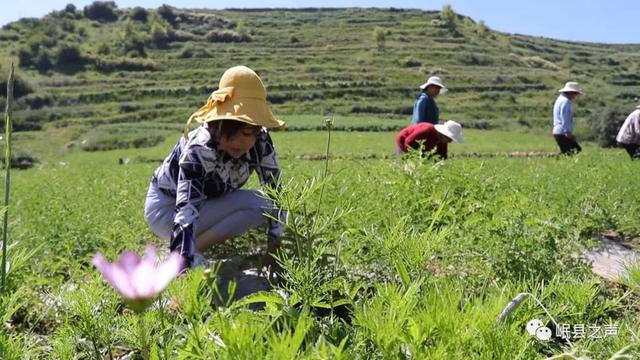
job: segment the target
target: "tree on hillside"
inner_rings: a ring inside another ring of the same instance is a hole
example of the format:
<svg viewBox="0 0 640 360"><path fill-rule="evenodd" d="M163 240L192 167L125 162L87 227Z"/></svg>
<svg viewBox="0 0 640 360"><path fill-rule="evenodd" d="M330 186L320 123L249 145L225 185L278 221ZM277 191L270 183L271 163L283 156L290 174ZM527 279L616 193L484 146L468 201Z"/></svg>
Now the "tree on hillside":
<svg viewBox="0 0 640 360"><path fill-rule="evenodd" d="M115 2L111 1L104 2L98 1L94 1L91 5L85 6L83 10L84 16L92 20L107 22L113 22L118 19L117 6Z"/></svg>
<svg viewBox="0 0 640 360"><path fill-rule="evenodd" d="M476 25L476 33L482 38L483 38L489 34L489 29L485 22L481 20Z"/></svg>
<svg viewBox="0 0 640 360"><path fill-rule="evenodd" d="M54 55L54 59L56 67L61 67L77 65L81 65L84 61L82 57L81 53L77 45L69 43L63 43L58 46L55 51Z"/></svg>
<svg viewBox="0 0 640 360"><path fill-rule="evenodd" d="M137 21L146 22L148 18L149 14L148 14L147 10L141 7L136 7L132 9L130 17L133 20Z"/></svg>
<svg viewBox="0 0 640 360"><path fill-rule="evenodd" d="M157 14L159 15L170 24L173 26L175 25L177 16L174 11L174 10L175 9L168 5L164 4L157 9Z"/></svg>
<svg viewBox="0 0 640 360"><path fill-rule="evenodd" d="M451 6L447 4L448 5L444 5L440 15L440 18L446 28L453 34L457 34L457 15Z"/></svg>
<svg viewBox="0 0 640 360"><path fill-rule="evenodd" d="M159 14L154 12L149 16L148 20L148 24L150 28L150 40L151 44L158 47L162 47L172 40L175 36L175 31L170 23L164 18Z"/></svg>
<svg viewBox="0 0 640 360"><path fill-rule="evenodd" d="M14 98L18 99L33 92L32 86L18 75L15 76L13 94ZM7 98L7 89L6 85L8 78L8 74L4 71L0 71L0 84L3 84L5 86L0 86L0 98Z"/></svg>
<svg viewBox="0 0 640 360"><path fill-rule="evenodd" d="M120 54L129 57L146 57L145 46L143 36L137 31L133 23L129 19L125 24L122 30L119 35L120 40L118 44L120 49Z"/></svg>
<svg viewBox="0 0 640 360"><path fill-rule="evenodd" d="M386 32L383 28L377 27L376 27L373 32L375 40L376 40L378 52L383 53L385 49L386 36Z"/></svg>
<svg viewBox="0 0 640 360"><path fill-rule="evenodd" d="M599 145L603 147L612 147L616 146L616 137L619 130L624 121L633 107L611 106L610 107L606 107L600 111L591 115L588 119L588 124L594 132Z"/></svg>

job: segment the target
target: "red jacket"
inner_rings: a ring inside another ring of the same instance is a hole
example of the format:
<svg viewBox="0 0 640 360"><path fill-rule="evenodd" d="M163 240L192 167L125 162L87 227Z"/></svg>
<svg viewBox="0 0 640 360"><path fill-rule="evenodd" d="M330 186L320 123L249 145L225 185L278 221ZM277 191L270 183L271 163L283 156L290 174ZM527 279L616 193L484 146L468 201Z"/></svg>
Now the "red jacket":
<svg viewBox="0 0 640 360"><path fill-rule="evenodd" d="M435 148L437 153L443 158L447 159L447 143L438 143L438 133L433 124L427 123L419 123L407 127L401 130L396 136L396 143L399 149L403 152L408 152L408 148L419 149L420 146L418 142L422 140L423 142L423 148L424 152L429 152Z"/></svg>

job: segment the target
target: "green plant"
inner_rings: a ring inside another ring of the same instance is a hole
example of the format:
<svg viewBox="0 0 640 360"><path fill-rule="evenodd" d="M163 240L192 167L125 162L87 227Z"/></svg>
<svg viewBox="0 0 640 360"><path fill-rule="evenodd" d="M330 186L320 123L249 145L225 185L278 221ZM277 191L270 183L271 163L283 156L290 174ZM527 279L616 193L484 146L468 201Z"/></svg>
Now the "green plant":
<svg viewBox="0 0 640 360"><path fill-rule="evenodd" d="M116 21L118 17L117 11L117 6L115 2L111 1L94 1L93 3L84 7L83 12L85 17L92 20L108 22L112 22Z"/></svg>
<svg viewBox="0 0 640 360"><path fill-rule="evenodd" d="M4 198L2 211L3 219L3 238L1 246L2 248L2 258L0 264L0 283L1 289L0 294L3 294L7 291L6 286L7 284L6 279L8 263L7 252L9 245L8 228L9 202L11 183L10 173L12 156L11 153L12 118L13 92L15 72L14 66L12 62L7 85L7 100L5 114L5 136L6 140L5 151L5 175L4 180L5 184L4 189Z"/></svg>
<svg viewBox="0 0 640 360"><path fill-rule="evenodd" d="M595 134L595 137L599 145L603 147L613 147L617 144L615 139L622 124L630 112L629 107L615 106L610 106L603 109L590 115L588 119L588 123L590 127Z"/></svg>

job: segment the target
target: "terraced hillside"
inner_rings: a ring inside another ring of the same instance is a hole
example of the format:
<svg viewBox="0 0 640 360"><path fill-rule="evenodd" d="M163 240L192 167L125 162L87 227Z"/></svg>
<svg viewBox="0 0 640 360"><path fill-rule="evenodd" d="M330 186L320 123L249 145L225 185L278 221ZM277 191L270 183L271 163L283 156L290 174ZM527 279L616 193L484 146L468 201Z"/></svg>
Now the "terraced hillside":
<svg viewBox="0 0 640 360"><path fill-rule="evenodd" d="M11 59L20 60L19 74L25 83L18 105L16 129L21 130L74 126L75 135L92 131L112 135L122 123L148 124L128 127L144 133L162 123L176 130L191 112L203 103L225 69L235 64L244 64L256 69L268 85L270 100L277 114L289 121L292 129L310 127L310 123L299 116L333 113L343 116L380 117L378 125L365 124L373 129L394 129L406 124L419 86L431 74L441 75L451 92L439 98L442 117L460 120L466 127L547 130L548 115L557 90L566 80L580 80L589 95L578 102L578 117L585 117L613 104L631 106L640 95L640 45L614 45L568 42L492 31L482 23L455 14L447 6L444 12L428 12L416 10L348 8L291 10L283 9L227 10L221 11L176 9L165 6L157 9L119 9L112 3L96 3L83 9L71 6L40 19L26 19L4 26L0 34L0 72L4 77ZM154 143L154 138L143 137L138 141Z"/></svg>

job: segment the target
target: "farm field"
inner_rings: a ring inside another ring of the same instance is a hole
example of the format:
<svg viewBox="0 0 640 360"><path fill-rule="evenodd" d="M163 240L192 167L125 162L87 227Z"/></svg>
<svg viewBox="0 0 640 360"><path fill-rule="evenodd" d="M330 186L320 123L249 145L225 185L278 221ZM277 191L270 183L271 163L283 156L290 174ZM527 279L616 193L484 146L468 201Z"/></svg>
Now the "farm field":
<svg viewBox="0 0 640 360"><path fill-rule="evenodd" d="M453 158L445 163L414 159L409 169L397 157L362 159L353 154L388 154L393 133L333 132L328 177L322 177L325 162L304 160L298 155L323 153L328 133L320 132L274 132L277 150L286 155L281 162L286 184L284 198L290 209L290 221L310 237L290 234L285 242L285 275L279 291L254 299L267 302L265 311L249 311L239 302L225 306L206 300L213 298L210 275L198 270L172 284L162 299L176 301L178 309L161 305L144 314L152 352L161 358L505 358L542 358L567 352L605 359L629 345L628 353L637 352L640 285L637 270L631 279L618 283L604 282L575 256L594 244L600 231L614 230L637 246L639 199L628 181L638 170L621 150L604 150L589 146L576 158ZM144 161L163 158L173 144L169 140L153 148L93 152L73 151L65 155L48 158L32 169L13 172L11 231L15 263L9 277L12 295L3 297L3 311L11 326L2 339L6 358L93 358L111 353L116 358L141 350L136 318L89 264L96 250L112 260L125 249L141 251L148 242L164 247L147 228L141 213L148 180L157 163ZM618 333L598 338L573 339L571 347L560 339L546 343L538 341L523 329L533 317L551 322L533 300L524 303L503 325L494 323L499 313L515 294L527 291L541 298L558 323L600 325ZM466 132L467 144L452 149L473 152L501 150L554 151L551 137L519 134L511 140L500 132L479 130ZM252 233L225 245L210 256L251 258L263 244L262 234ZM348 309L346 317L316 315L313 310L335 301ZM294 256L297 242L305 245L302 260ZM323 199L319 200L319 183L325 184ZM126 165L117 164L123 158L133 159Z"/></svg>

